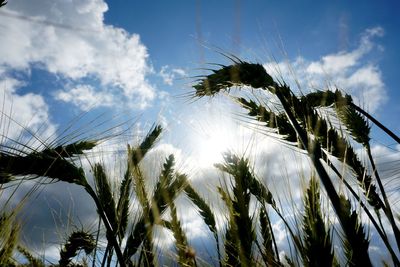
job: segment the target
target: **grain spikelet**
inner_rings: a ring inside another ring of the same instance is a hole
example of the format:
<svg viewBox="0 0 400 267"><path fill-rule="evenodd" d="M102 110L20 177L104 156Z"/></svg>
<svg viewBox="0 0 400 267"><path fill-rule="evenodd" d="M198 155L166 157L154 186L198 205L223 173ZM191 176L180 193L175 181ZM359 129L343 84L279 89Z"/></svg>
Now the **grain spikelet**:
<svg viewBox="0 0 400 267"><path fill-rule="evenodd" d="M14 176L32 176L34 177L43 176L62 181L82 185L86 184L83 169L76 166L64 158L51 156L45 151L43 152L36 152L23 156L17 156L0 153L0 181L7 182Z"/></svg>
<svg viewBox="0 0 400 267"><path fill-rule="evenodd" d="M149 150L153 147L160 135L162 131L162 127L160 125L156 125L151 129L142 142L138 147L133 149L129 149L129 157L132 162L133 165L137 165L144 157Z"/></svg>
<svg viewBox="0 0 400 267"><path fill-rule="evenodd" d="M213 73L199 80L199 82L192 87L197 91L195 93L197 97L212 96L218 93L222 90L226 90L234 86L250 86L254 88L265 88L274 84L272 77L268 75L263 66L259 64L251 64L246 62L240 61L234 61L234 64L228 66L224 66L218 70L213 70Z"/></svg>
<svg viewBox="0 0 400 267"><path fill-rule="evenodd" d="M304 205L305 209L303 217L303 234L304 248L301 254L304 266L331 266L336 265L334 256L332 252L332 245L330 237L330 230L327 231L321 212L321 208L319 184L313 175L310 180L309 185L305 193L304 200Z"/></svg>
<svg viewBox="0 0 400 267"><path fill-rule="evenodd" d="M29 266L34 267L45 267L45 264L39 259L35 257L25 248L21 246L17 246L18 251L28 260Z"/></svg>
<svg viewBox="0 0 400 267"><path fill-rule="evenodd" d="M73 257L75 257L80 250L84 250L86 254L90 254L94 249L96 245L95 238L94 240L93 236L83 231L74 231L69 237L67 241L63 247L60 252L60 256L59 265L62 266L68 266L71 261Z"/></svg>
<svg viewBox="0 0 400 267"><path fill-rule="evenodd" d="M250 196L250 187L253 176L249 169L248 161L243 158L240 158L232 154L228 153L224 155L225 164L216 164L217 168L231 175L235 183L234 184L232 189L233 197L231 198L227 195L230 199L225 201L228 205L232 205L230 224L227 233L227 244L232 243L233 245L238 244L238 255L240 259L240 263L245 266L249 266L253 264L252 253L252 247L255 240L255 233L251 218L249 214ZM234 239L238 239L236 243Z"/></svg>
<svg viewBox="0 0 400 267"><path fill-rule="evenodd" d="M368 253L369 241L366 237L364 231L364 227L360 223L358 219L358 215L356 211L352 211L351 205L350 201L343 196L339 196L343 207L341 216L345 219L342 225L343 230L346 232L346 236L344 240L345 254L346 254L349 266L372 266Z"/></svg>
<svg viewBox="0 0 400 267"><path fill-rule="evenodd" d="M195 255L187 253L193 249L189 246L186 235L182 228L180 220L178 218L175 204L172 202L168 205L170 206L171 214L171 229L173 233L176 243L175 243L177 251L178 251L178 263L183 266L195 266Z"/></svg>
<svg viewBox="0 0 400 267"><path fill-rule="evenodd" d="M101 164L95 164L93 168L94 179L98 198L107 217L107 218L111 225L113 229L116 229L117 224L116 211L116 207L114 198L110 184L103 167Z"/></svg>

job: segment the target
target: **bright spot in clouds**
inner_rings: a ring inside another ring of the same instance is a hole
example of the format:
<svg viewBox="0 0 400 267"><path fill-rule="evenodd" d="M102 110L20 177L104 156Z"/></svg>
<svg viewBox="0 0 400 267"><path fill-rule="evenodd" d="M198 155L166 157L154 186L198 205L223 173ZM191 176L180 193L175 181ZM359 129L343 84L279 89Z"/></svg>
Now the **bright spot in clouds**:
<svg viewBox="0 0 400 267"><path fill-rule="evenodd" d="M234 118L232 107L224 101L212 101L200 106L201 110L197 110L192 114L188 115L190 128L188 129L191 157L195 160L194 164L198 167L203 168L213 168L214 164L223 162L223 154L227 152L232 152L239 155L243 155L253 140L254 133L244 127L241 122Z"/></svg>
<svg viewBox="0 0 400 267"><path fill-rule="evenodd" d="M19 130L25 127L42 138L55 135L57 127L54 111L60 103L74 110L90 111L95 108L107 108L111 116L115 108L127 107L135 116L139 109L153 112L151 116L143 115L143 120L153 123L154 116L164 104L169 104L170 96L177 94L177 82L190 75L194 68L191 62L212 61L201 49L190 50L187 45L198 42L192 36L199 33L198 20L189 12L183 12L170 21L171 13L163 9L169 20L156 15L153 4L142 3L143 8L132 16L133 9L126 8L136 1L123 3L124 9L132 20L127 24L136 26L128 29L123 21L111 16L105 21L105 11L116 9L118 1L86 0L47 0L33 1L12 0L2 10L0 44L5 49L0 49L0 104L4 112L0 126L0 132L23 143ZM177 136L170 140L162 139L160 144L146 157L154 162L150 167L152 177L157 177L165 157L171 153L175 154L178 170L188 154L195 165L202 169L214 170L213 164L223 162L223 153L229 151L242 155L249 151L260 151L255 168L258 172L279 177L288 158L276 145L254 139L254 130L245 128L220 101L213 100L197 108L192 103L186 103L185 107L173 103L161 112L162 122L166 125L173 122L179 125L171 134ZM328 82L350 93L372 113L390 107L385 103L399 96L387 88L397 88L389 83L390 69L383 69L379 62L370 60L387 54L379 44L385 42L384 33L389 37L396 35L386 22L385 29L379 26L367 29L368 25L359 25L359 29L365 29L361 36L353 38L355 45L342 50L316 51L311 57L288 58L289 63L261 61L270 73L274 74L272 69L279 68L286 82L292 75L289 66L297 73L298 81L306 88L326 89ZM224 17L230 12L221 12L220 27L207 28L210 14L199 12L199 17L203 16L202 25L206 40L231 52L222 39L213 39L217 36L226 36L227 29L221 26L223 21L232 21ZM199 229L203 222L195 219L197 214L185 211L187 231L193 238L201 236ZM41 88L34 75L38 69L55 85ZM302 35L309 37L301 27L309 23L299 23L289 30L296 29L296 33L282 35L302 39ZM45 226L39 223L38 216L29 221L27 225L36 225L53 231L53 222L46 220ZM286 235L282 225L274 224L278 242L284 242ZM389 150L380 152L375 145L374 154L384 153L386 162L398 163L398 154L393 160ZM179 27L172 28L175 34L166 30L169 38L162 41L163 26L173 25L180 22ZM257 37L246 34L243 45L251 49ZM125 144L103 144L103 149L124 150ZM144 21L142 15L149 16L148 28L143 28L133 19L138 18ZM286 167L287 174L298 173L298 165L292 163ZM269 24L264 14L251 16L262 24ZM181 114L184 109L186 114L185 122L177 123L178 119L170 114ZM168 244L172 239L168 233L157 242ZM324 32L320 32L317 39L331 43L336 40L324 38ZM46 251L46 255L58 255L51 244ZM37 206L37 214L47 214L48 210ZM237 54L245 60L258 61L245 56ZM312 40L303 46L315 47ZM150 31L152 25L158 25L157 31ZM57 189L57 194L65 196L64 191ZM204 184L207 175L199 177ZM146 5L151 6L150 12L144 10ZM174 42L173 48L167 45L168 41ZM324 12L316 12L314 19ZM178 55L187 55L178 61ZM284 44L292 41L284 38ZM370 25L380 24L373 20ZM400 199L396 190L395 199ZM184 145L176 148L180 141ZM283 188L279 182L277 190ZM278 25L279 31L286 30ZM155 77L163 82L156 83ZM385 61L397 59L388 57ZM354 12L353 24L357 16ZM97 147L99 155L102 147ZM53 208L55 203L48 203ZM43 192L45 198L49 193ZM83 207L79 206L81 214Z"/></svg>
<svg viewBox="0 0 400 267"><path fill-rule="evenodd" d="M228 150L232 149L233 141L226 129L222 128L224 126L218 126L214 125L213 127L210 127L209 131L205 135L198 139L197 145L198 161L199 165L203 167L209 167L216 163L219 163L223 161L223 153L227 152Z"/></svg>

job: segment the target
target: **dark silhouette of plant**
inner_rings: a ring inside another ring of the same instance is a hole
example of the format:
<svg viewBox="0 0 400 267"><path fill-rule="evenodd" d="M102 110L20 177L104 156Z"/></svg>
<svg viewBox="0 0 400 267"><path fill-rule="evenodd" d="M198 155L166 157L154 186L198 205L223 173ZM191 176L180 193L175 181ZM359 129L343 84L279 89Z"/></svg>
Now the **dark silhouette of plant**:
<svg viewBox="0 0 400 267"><path fill-rule="evenodd" d="M267 91L277 98L281 106L281 110L277 112L244 98L236 98L241 105L250 110L249 115L265 123L267 127L277 128L279 134L285 139L292 142L297 141L299 146L307 152L321 181L324 186L330 201L335 211L347 240L349 244L348 248L352 250L349 262L351 266L371 266L368 251L368 242L354 215L350 210L349 201L338 195L331 178L321 161L328 161L328 155L334 156L352 168L362 188L369 203L377 209L383 208L391 224L397 240L398 228L394 221L392 213L378 175L374 170L375 177L379 185L384 201L379 196L365 167L360 162L349 144L314 108L319 104L309 101L307 97L302 98L297 97L286 84L279 84L267 73L262 65L249 63L236 59L232 59L233 64L229 66L223 66L209 75L202 78L193 86L195 90L194 97L212 96L223 91L229 91L231 87L249 86L253 88ZM358 114L348 107L355 107L351 100L349 105L342 101L341 105L346 105L347 111L339 107L338 118L347 120L346 124L351 134L355 136L354 140L365 145L368 144L368 137L360 135L369 129L364 120L360 121ZM383 240L390 251L395 265L400 263L387 241L387 236L381 235ZM342 97L342 100L349 100L349 97ZM354 233L355 229L361 229L361 231ZM382 233L381 228L377 231ZM375 221L374 225L379 227Z"/></svg>
<svg viewBox="0 0 400 267"><path fill-rule="evenodd" d="M319 185L315 177L312 176L309 183L309 186L306 191L304 198L304 204L305 210L303 216L303 233L304 249L301 254L304 266L337 266L338 264L335 260L333 253L333 248L330 235L330 231L327 228L323 219L321 209L320 194Z"/></svg>
<svg viewBox="0 0 400 267"><path fill-rule="evenodd" d="M76 256L78 251L80 250L84 250L86 254L91 254L94 249L96 245L95 241L93 236L85 232L81 231L77 231L72 233L71 234L63 247L60 252L60 256L59 265L61 267L66 266L70 266L71 259Z"/></svg>
<svg viewBox="0 0 400 267"><path fill-rule="evenodd" d="M223 66L197 81L193 97L210 97L224 91L229 93L232 87L251 87L268 93L268 97L255 101L248 97L230 97L247 111L247 117L275 131L275 135L297 151L305 152L310 158L317 176L312 175L303 196L303 207L294 227L277 206L277 202L268 188L256 175L247 158L230 153L224 154L224 162L215 165L227 179L216 189L226 208L226 225L224 233L218 229L214 212L211 208L209 201L196 191L187 175L176 171L174 155L170 155L160 162L161 172L156 176L154 188L149 191L148 178L141 162L155 145L162 132L162 126L153 126L138 146L127 146L127 165L119 183L113 183L104 165L95 162L90 166L94 178L87 177L78 160L84 156L85 151L93 149L99 141L83 140L72 142L63 141L61 145L48 145L41 149L35 149L15 140L16 145L2 144L0 148L0 186L36 179L46 177L52 182L67 182L82 186L94 201L99 217L97 239L84 231L74 231L60 251L59 266L74 266L73 259L80 249L94 255L92 264L96 267L98 253L102 254L101 266L109 266L113 263L122 266L157 266L159 256L155 250L154 227L163 227L172 233L175 240L176 262L182 266L197 266L198 255L191 245L183 226L176 200L181 194L190 200L215 241L219 266L339 266L339 255L345 255L347 266L372 266L369 254L369 239L360 218L364 211L372 223L391 256L395 266L400 266L399 260L380 221L381 211L391 224L396 241L400 242L400 235L389 200L372 156L370 144L370 122L377 123L373 117L353 103L353 98L338 91L322 91L296 96L286 84L276 82L265 70L262 65L249 63L234 58L231 66ZM14 223L14 217L4 212L0 219L0 264L12 266L19 264L12 256L17 250L33 266L45 266L27 250L18 245L19 223ZM282 221L291 243L291 253L282 257L272 224L277 220ZM320 182L326 193L326 198L333 207L340 226L336 226L331 218L323 215L324 210L321 206L323 195L320 191ZM368 156L370 167L362 162L353 147L357 143L363 146ZM340 127L331 123L330 117L321 112L322 108L334 110L335 118L341 123ZM332 236L337 232L343 244L343 250L332 246ZM349 196L337 191L334 183L340 179L347 188ZM99 237L105 226L105 250L100 250ZM134 200L140 207L136 214L129 214ZM347 165L351 172L345 173L338 172L338 166ZM272 110L267 103L271 97L279 102ZM379 126L395 140L397 136L380 124ZM353 187L350 182L351 178L358 182ZM357 186L361 189L359 193L353 188ZM258 209L251 209L253 203ZM375 211L376 219L370 211Z"/></svg>

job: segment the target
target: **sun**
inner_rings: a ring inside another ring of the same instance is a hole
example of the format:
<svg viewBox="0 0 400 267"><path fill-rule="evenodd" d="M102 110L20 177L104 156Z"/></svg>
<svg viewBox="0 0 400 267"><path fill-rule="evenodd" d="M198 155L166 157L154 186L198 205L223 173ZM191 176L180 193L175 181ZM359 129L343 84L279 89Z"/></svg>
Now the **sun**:
<svg viewBox="0 0 400 267"><path fill-rule="evenodd" d="M208 120L207 125L199 125L197 126L191 139L192 147L192 156L197 166L203 168L212 168L214 164L223 162L223 155L227 152L237 152L238 148L237 146L239 137L238 125L234 126L230 121L226 120L213 118L212 120Z"/></svg>
<svg viewBox="0 0 400 267"><path fill-rule="evenodd" d="M230 140L230 136L221 129L218 131L214 131L208 135L204 138L199 139L197 146L197 152L198 164L203 167L212 166L216 163L221 163L223 160L223 154L228 151L232 150L232 144Z"/></svg>
<svg viewBox="0 0 400 267"><path fill-rule="evenodd" d="M215 164L224 162L224 154L228 152L239 154L244 153L247 149L247 139L249 136L249 131L241 122L236 119L234 115L237 110L228 103L219 99L213 99L218 101L218 105L208 105L208 103L201 105L193 112L187 114L187 135L184 139L188 141L186 148L190 151L190 158L194 165L202 169L213 168Z"/></svg>

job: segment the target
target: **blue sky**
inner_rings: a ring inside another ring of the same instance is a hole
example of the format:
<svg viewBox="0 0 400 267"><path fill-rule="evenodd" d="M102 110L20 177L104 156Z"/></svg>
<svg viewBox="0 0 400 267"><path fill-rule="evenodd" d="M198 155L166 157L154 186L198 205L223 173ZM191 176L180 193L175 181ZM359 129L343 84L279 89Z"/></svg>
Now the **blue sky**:
<svg viewBox="0 0 400 267"><path fill-rule="evenodd" d="M400 19L398 12L400 5L397 1L228 1L163 1L43 0L34 1L11 0L0 12L0 105L18 124L12 121L7 133L10 138L19 138L20 124L44 136L51 136L55 141L69 122L84 112L88 112L80 126L99 114L136 121L135 133L144 131L155 122L163 123L167 130L158 149L177 153L183 159L182 166L196 162L201 167L187 167L204 169L218 159L218 153L227 148L244 150L252 136L240 124L233 114L239 111L222 98L192 102L180 96L189 92L193 76L206 73L199 68L210 68L206 63L230 63L220 52L234 54L242 59L263 64L274 75L277 67L290 84L294 78L288 68L292 68L303 90L320 89L336 85L350 93L375 116L395 132L399 133L400 94L398 86L398 77L400 37L399 33ZM374 131L374 148L377 154L399 160L398 148L378 131ZM48 220L51 216L42 212L41 222ZM115 142L107 146L116 149L123 149ZM56 194L61 189L56 187L48 195ZM274 154L266 151L259 147L264 156ZM4 132L7 124L2 123L0 129ZM375 141L382 140L390 149ZM116 120L109 119L111 124L117 124Z"/></svg>
<svg viewBox="0 0 400 267"><path fill-rule="evenodd" d="M123 89L128 96L130 90L140 96L139 110L149 110L149 105L155 112L159 106L159 91L165 91L172 97L188 89L189 79L179 85L179 73L174 73L174 69L185 70L185 77L197 74L195 70L209 62L226 62L225 58L221 57L216 50L234 54L251 61L267 63L273 56L277 62L285 61L294 62L299 56L310 62L315 62L326 56L354 50L359 45L361 36L368 29L381 27L382 33L372 40L374 47L360 58L355 65L368 64L376 67L388 96L385 103L387 114L396 113L397 109L396 101L399 97L396 88L396 72L394 67L399 60L399 55L395 52L399 42L397 31L399 20L395 13L398 7L394 1L383 4L373 1L369 1L350 4L344 1L320 2L318 4L305 1L299 1L295 3L267 3L263 1L218 1L217 3L204 1L188 1L180 3L141 1L112 1L105 3L95 1L89 2L102 7L97 10L93 8L89 11L93 17L82 19L84 13L73 13L73 8L62 9L69 4L64 4L59 7L55 4L53 9L65 14L60 16L46 12L46 7L51 5L44 1L44 9L25 7L17 1L11 2L3 12L9 13L20 8L20 13L34 18L30 21L17 19L23 27L31 26L48 32L55 31L58 39L49 45L49 50L64 38L76 36L89 38L99 30L95 27L112 26L115 31L123 29L126 39L112 48L106 46L114 41L103 32L105 38L110 38L109 43L103 40L97 44L84 40L78 45L72 41L65 47L59 46L60 51L52 52L55 58L57 52L61 54L60 60L51 59L43 52L26 57L19 62L2 62L7 66L7 71L14 70L13 76L19 76L25 83L18 92L35 92L44 97L52 110L52 119L56 121L63 117L57 115L59 109L52 109L53 105L61 105L68 103L67 96L60 94L60 90L71 90L79 84L82 92L82 86L97 85L99 81L109 87L118 83L132 89ZM124 78L120 75L125 65L129 68L135 59L124 54L125 50L121 49L117 56L114 51L115 62L105 59L94 62L93 58L105 56L110 50L127 44L131 35L137 36L136 50L139 61L133 69L141 73L140 77L128 76ZM60 67L63 56L67 56L67 52L61 53L63 48L73 50L77 59L80 55L75 51L96 50L87 60L72 62L69 69ZM109 96L116 91L106 87L108 93L97 103L79 102L96 106L113 106ZM165 73L177 78L172 87L162 82L159 75L163 68ZM392 116L383 116L378 108L376 114L395 130L398 125ZM121 65L121 69L115 70L110 76L106 64ZM18 42L19 36L12 36L3 46L13 47L13 42ZM40 46L40 42L33 36L29 36L34 45ZM30 48L25 44L19 52L25 53ZM133 82L134 78L144 80L142 84ZM119 64L118 59L128 59L125 63ZM98 64L102 70L93 70ZM52 102L62 96L64 100ZM58 97L54 96L54 91L58 91ZM95 16L105 16L103 20ZM64 25L67 29L55 26ZM40 21L45 23L36 23L31 21ZM95 92L84 87L90 93ZM79 64L87 65L79 68ZM5 19L15 19L4 16ZM81 70L81 75L75 75Z"/></svg>

